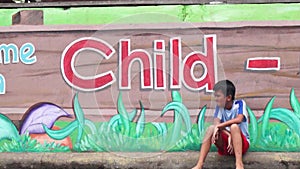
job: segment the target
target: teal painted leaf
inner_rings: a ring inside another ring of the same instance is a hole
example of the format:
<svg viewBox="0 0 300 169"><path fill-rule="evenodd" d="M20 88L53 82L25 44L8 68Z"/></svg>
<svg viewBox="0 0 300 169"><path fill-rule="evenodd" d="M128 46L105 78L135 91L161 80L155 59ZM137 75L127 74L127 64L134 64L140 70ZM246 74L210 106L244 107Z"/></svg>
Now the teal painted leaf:
<svg viewBox="0 0 300 169"><path fill-rule="evenodd" d="M73 99L73 106L74 112L76 116L76 121L77 119L82 128L84 125L84 120L85 120L83 111L79 102L78 97L78 93L76 93Z"/></svg>
<svg viewBox="0 0 300 169"><path fill-rule="evenodd" d="M137 113L137 109L132 110L129 114L128 112L128 117L129 121L133 121L133 120L135 117Z"/></svg>
<svg viewBox="0 0 300 169"><path fill-rule="evenodd" d="M174 111L174 125L172 131L172 135L170 144L172 145L174 144L180 139L182 127L182 119L179 113L181 113L176 110L175 108ZM182 99L180 93L177 91L176 90L172 90L171 94L172 100L171 104L172 103L177 102L179 103L182 103Z"/></svg>
<svg viewBox="0 0 300 169"><path fill-rule="evenodd" d="M77 124L78 132L76 144L76 146L79 146L79 144L83 134L83 131L85 123L85 119L83 110L79 102L78 97L78 93L76 93L73 100L73 107L76 117L76 121L78 121L78 126Z"/></svg>
<svg viewBox="0 0 300 169"><path fill-rule="evenodd" d="M179 113L175 108L174 110L174 126L172 135L174 139L175 140L176 140L180 138L180 132L177 131L181 131L182 126L181 121L182 121ZM172 98L172 102L175 102L182 103L182 99L180 93L177 91L173 90L171 94Z"/></svg>
<svg viewBox="0 0 300 169"><path fill-rule="evenodd" d="M205 116L206 111L207 107L206 104L201 110L198 115L198 122L197 120L198 126L198 130L201 136L202 133L203 134L204 134L204 130Z"/></svg>
<svg viewBox="0 0 300 169"><path fill-rule="evenodd" d="M0 140L5 139L12 139L17 141L20 140L20 136L16 127L9 118L2 114L0 114Z"/></svg>
<svg viewBox="0 0 300 169"><path fill-rule="evenodd" d="M178 102L182 103L182 98L179 92L175 90L172 90L172 94L171 92L172 97L172 101L174 102Z"/></svg>
<svg viewBox="0 0 300 169"><path fill-rule="evenodd" d="M161 117L162 116L169 110L174 110L174 113L177 114L178 118L177 119L179 120L175 120L174 125L174 127L172 131L172 134L169 146L177 145L176 144L176 142L179 141L182 130L182 119L186 127L186 131L188 132L190 131L192 127L190 118L189 113L187 109L182 103L178 102L170 102L170 103L166 105L162 111Z"/></svg>
<svg viewBox="0 0 300 169"><path fill-rule="evenodd" d="M137 122L136 129L136 136L137 138L141 136L143 133L145 126L145 115L144 108L141 102L142 101L139 101L141 109L140 117L139 118Z"/></svg>
<svg viewBox="0 0 300 169"><path fill-rule="evenodd" d="M247 106L247 110L248 114L249 114L251 127L249 133L250 131L250 141L253 146L255 144L257 139L258 127L256 118L254 114L250 108L250 107Z"/></svg>
<svg viewBox="0 0 300 169"><path fill-rule="evenodd" d="M114 115L110 120L108 124L108 127L114 131L116 131L116 127L121 123L121 117L118 113L117 115Z"/></svg>
<svg viewBox="0 0 300 169"><path fill-rule="evenodd" d="M97 130L95 124L91 121L87 119L85 121L85 125L88 126L91 131L93 135L96 134Z"/></svg>
<svg viewBox="0 0 300 169"><path fill-rule="evenodd" d="M116 115L115 115L110 119L109 124L108 126L115 131L116 131L116 127L118 127L118 125L122 125L121 116L122 115L118 114ZM137 111L135 108L130 114L129 112L129 117L128 115L130 121L134 121L133 120L135 117L137 113Z"/></svg>
<svg viewBox="0 0 300 169"><path fill-rule="evenodd" d="M74 146L79 146L80 144L81 139L83 134L83 127L81 125L77 125L79 126L76 128L78 128L78 132L77 136L76 145Z"/></svg>
<svg viewBox="0 0 300 169"><path fill-rule="evenodd" d="M166 123L162 123L152 122L153 125L157 130L159 134L159 135L163 135L167 134L167 128Z"/></svg>
<svg viewBox="0 0 300 169"><path fill-rule="evenodd" d="M125 129L124 133L125 135L129 135L130 131L130 123L128 114L123 103L122 98L122 94L120 91L118 98L118 103L117 103L118 105L117 110L118 108L118 113L121 115L122 127L124 127L124 131Z"/></svg>
<svg viewBox="0 0 300 169"><path fill-rule="evenodd" d="M75 120L70 123L65 127L59 130L52 130L46 127L48 126L44 125L43 126L43 127L47 134L52 138L56 140L61 140L67 137L68 136L79 126L78 121Z"/></svg>
<svg viewBox="0 0 300 169"><path fill-rule="evenodd" d="M182 103L178 102L171 102L167 104L162 111L161 117L162 116L168 111L171 110L175 110L176 114L177 112L183 120L185 125L186 125L186 130L189 131L190 131L192 126L191 127L191 122L189 112L187 108Z"/></svg>
<svg viewBox="0 0 300 169"><path fill-rule="evenodd" d="M276 97L274 96L269 102L266 107L263 115L262 128L262 134L264 138L266 136L266 132L269 122L270 113L272 109L274 101Z"/></svg>
<svg viewBox="0 0 300 169"><path fill-rule="evenodd" d="M271 110L269 118L278 120L286 124L286 125L300 136L300 119L298 119L296 115L291 111L287 109L283 108L275 108ZM258 121L259 124L262 120L263 122L263 117L261 117Z"/></svg>
<svg viewBox="0 0 300 169"><path fill-rule="evenodd" d="M295 93L294 88L292 88L290 94L290 104L294 111L294 112L299 119L300 119L300 105L299 101L296 96Z"/></svg>

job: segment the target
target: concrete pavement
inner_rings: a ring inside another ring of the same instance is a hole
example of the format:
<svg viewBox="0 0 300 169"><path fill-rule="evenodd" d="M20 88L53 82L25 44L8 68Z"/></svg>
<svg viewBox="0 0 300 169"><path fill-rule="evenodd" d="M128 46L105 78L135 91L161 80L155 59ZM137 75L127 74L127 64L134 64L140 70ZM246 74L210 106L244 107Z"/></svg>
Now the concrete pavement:
<svg viewBox="0 0 300 169"><path fill-rule="evenodd" d="M115 169L119 168L122 169L186 169L190 168L196 164L198 157L198 152L176 152L144 153L136 152L138 153L130 153L110 152L103 153L88 152L84 153L0 153L0 168L5 168L9 169L20 168L48 169L52 168L63 169ZM262 152L250 152L244 156L245 169L300 169L300 153L284 153ZM234 157L227 157L219 156L217 153L213 152L208 155L205 165L205 168L210 169L234 169Z"/></svg>

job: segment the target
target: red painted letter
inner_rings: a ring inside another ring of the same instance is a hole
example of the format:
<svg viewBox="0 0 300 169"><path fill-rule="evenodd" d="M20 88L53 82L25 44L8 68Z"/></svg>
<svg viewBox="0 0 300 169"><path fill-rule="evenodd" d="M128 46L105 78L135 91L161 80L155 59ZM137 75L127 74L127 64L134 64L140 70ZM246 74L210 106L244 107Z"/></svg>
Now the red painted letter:
<svg viewBox="0 0 300 169"><path fill-rule="evenodd" d="M204 51L203 53L198 51L193 52L188 55L183 61L184 65L183 72L184 79L184 83L185 85L188 89L197 91L206 88L207 93L208 92L212 92L213 88L214 85L217 80L217 72L216 67L217 69L216 37L215 35L205 35L204 38ZM197 78L194 74L194 69L197 64L198 64L202 65L203 69L203 73L201 77Z"/></svg>
<svg viewBox="0 0 300 169"><path fill-rule="evenodd" d="M133 62L138 61L140 64L141 73L140 71L141 78L141 88L144 89L151 89L153 88L152 77L152 65L151 58L147 51L139 49L137 50L130 51L130 40L128 39L122 39L120 40L119 53L119 88L122 89L131 89L130 76L130 72Z"/></svg>
<svg viewBox="0 0 300 169"><path fill-rule="evenodd" d="M93 38L81 38L71 43L64 51L62 55L61 62L61 70L64 80L72 87L81 91L94 91L102 89L110 85L115 82L115 77L112 71L110 71L93 76L87 77L82 76L77 73L74 66L75 58L79 52L83 52L85 50L91 50L96 52L103 56L105 59L109 59L115 52L114 48L112 47L104 41L99 39Z"/></svg>
<svg viewBox="0 0 300 169"><path fill-rule="evenodd" d="M181 39L179 38L174 38L170 39L170 67L171 71L170 80L170 88L173 89L180 89L181 87L181 57L182 59L181 52Z"/></svg>

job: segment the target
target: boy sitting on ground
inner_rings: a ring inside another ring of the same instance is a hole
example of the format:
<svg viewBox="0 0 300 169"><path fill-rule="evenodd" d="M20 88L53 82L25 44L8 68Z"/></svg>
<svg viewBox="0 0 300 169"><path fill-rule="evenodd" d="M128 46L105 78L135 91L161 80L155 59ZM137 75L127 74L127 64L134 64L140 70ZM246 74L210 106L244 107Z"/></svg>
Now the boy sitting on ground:
<svg viewBox="0 0 300 169"><path fill-rule="evenodd" d="M210 126L207 130L203 140L201 146L199 159L197 165L192 169L202 169L205 159L211 147L212 143L214 143L218 149L218 153L221 155L235 155L236 161L236 169L244 169L242 159L242 155L247 152L250 143L249 139L248 126L248 114L246 110L246 103L242 100L235 100L235 86L231 81L227 80L223 80L218 82L214 87L214 93L215 99L217 106L214 115L214 125Z"/></svg>

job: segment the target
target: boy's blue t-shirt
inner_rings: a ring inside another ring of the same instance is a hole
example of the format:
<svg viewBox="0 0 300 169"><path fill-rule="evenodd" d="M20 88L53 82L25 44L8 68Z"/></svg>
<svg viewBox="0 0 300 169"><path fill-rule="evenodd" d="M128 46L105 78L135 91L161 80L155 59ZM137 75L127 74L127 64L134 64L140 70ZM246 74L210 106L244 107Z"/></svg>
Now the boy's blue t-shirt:
<svg viewBox="0 0 300 169"><path fill-rule="evenodd" d="M227 109L216 106L216 109L214 114L214 118L219 118L221 122L222 123L232 119L236 118L238 114L243 114L244 116L244 117L243 121L239 124L238 125L240 128L243 134L246 138L249 144L250 144L248 128L248 114L246 110L246 103L242 100L234 100L231 110L227 110ZM230 131L230 127L226 127L226 130Z"/></svg>

